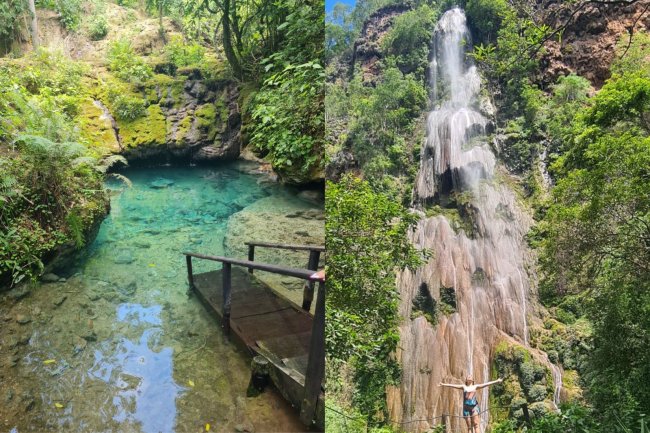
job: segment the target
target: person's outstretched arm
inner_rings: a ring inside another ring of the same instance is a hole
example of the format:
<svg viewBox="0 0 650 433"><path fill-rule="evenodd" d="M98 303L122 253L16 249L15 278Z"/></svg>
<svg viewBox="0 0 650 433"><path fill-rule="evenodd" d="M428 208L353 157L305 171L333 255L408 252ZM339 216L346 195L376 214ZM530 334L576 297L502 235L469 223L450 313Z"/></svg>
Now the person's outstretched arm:
<svg viewBox="0 0 650 433"><path fill-rule="evenodd" d="M439 383L439 386L443 387L447 387L459 389L463 389L463 386L461 385L453 384Z"/></svg>
<svg viewBox="0 0 650 433"><path fill-rule="evenodd" d="M481 384L476 385L477 389L479 389L487 387L496 383L499 383L503 381L502 377L501 379L500 377L499 379Z"/></svg>

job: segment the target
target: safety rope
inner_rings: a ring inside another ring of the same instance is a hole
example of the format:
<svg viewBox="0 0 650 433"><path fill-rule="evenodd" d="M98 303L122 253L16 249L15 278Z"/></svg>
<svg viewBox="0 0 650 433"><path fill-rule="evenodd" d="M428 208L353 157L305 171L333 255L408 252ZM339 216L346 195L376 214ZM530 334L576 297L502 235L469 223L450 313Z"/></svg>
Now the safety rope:
<svg viewBox="0 0 650 433"><path fill-rule="evenodd" d="M430 418L416 419L405 421L389 420L388 423L395 425L404 425L413 423L418 422L427 422L432 423L437 420L441 420L445 418L457 418L468 419L472 416L456 415L446 414L444 415L438 416ZM346 420L364 420L365 422L365 417L361 416L353 417L345 413L326 405L325 408L340 415L344 417L344 425L347 432L347 424ZM507 406L492 406L493 409L511 409L511 407ZM483 410L474 415L481 415L490 411L488 409ZM485 424L485 420L481 419L480 422Z"/></svg>

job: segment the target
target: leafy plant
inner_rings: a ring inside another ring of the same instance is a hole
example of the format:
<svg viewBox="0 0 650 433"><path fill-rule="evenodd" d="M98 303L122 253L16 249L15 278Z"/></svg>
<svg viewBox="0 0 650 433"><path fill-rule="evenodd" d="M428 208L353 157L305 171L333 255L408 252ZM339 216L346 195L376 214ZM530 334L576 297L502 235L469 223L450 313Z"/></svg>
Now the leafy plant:
<svg viewBox="0 0 650 433"><path fill-rule="evenodd" d="M399 368L392 355L397 346L398 338L398 293L395 280L396 272L406 267L415 267L421 263L420 257L408 240L407 232L417 219L416 214L409 213L397 202L384 195L373 192L368 183L347 175L338 183L328 183L326 191L326 240L328 252L328 295L327 300L326 343L328 362L338 360L352 363L354 370L355 402L360 411L371 420L386 413L385 391L387 385L396 383L399 379Z"/></svg>
<svg viewBox="0 0 650 433"><path fill-rule="evenodd" d="M182 36L173 36L164 49L164 54L168 61L177 67L181 67L193 65L201 65L205 56L205 48L196 42L190 43L186 43Z"/></svg>
<svg viewBox="0 0 650 433"><path fill-rule="evenodd" d="M97 15L92 18L89 24L88 29L89 35L91 39L95 41L103 39L108 33L109 28L107 18L103 15Z"/></svg>
<svg viewBox="0 0 650 433"><path fill-rule="evenodd" d="M145 81L153 75L153 71L151 67L145 63L143 59L134 52L129 41L122 40L112 42L109 48L107 58L109 68L121 79L128 82L136 83L140 83Z"/></svg>
<svg viewBox="0 0 650 433"><path fill-rule="evenodd" d="M322 19L323 11L322 4L315 5L298 3L281 26L285 39L282 48L264 60L266 74L263 85L252 101L251 114L253 121L250 142L259 150L268 155L274 168L285 180L292 181L308 180L314 177L314 172L322 169L322 153L324 134L324 71L321 63L323 50L322 43L322 30L312 23Z"/></svg>

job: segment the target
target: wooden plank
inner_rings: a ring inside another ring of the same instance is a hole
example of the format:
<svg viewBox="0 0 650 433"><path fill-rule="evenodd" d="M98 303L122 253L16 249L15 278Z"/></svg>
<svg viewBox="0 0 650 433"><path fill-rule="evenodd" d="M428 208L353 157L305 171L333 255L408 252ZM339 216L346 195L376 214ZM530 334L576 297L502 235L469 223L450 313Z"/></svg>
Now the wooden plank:
<svg viewBox="0 0 650 433"><path fill-rule="evenodd" d="M285 336L270 338L256 341L257 346L261 347L275 354L280 359L290 358L307 354L309 347L309 343L311 336L311 331Z"/></svg>
<svg viewBox="0 0 650 433"><path fill-rule="evenodd" d="M256 279L250 277L240 269L234 268L232 271L232 300L231 319L254 315L258 315L288 308L292 308L292 304L278 295ZM203 294L209 298L211 306L213 303L221 317L222 313L222 287L220 275L221 271L213 271L205 274L199 274L195 276L195 285Z"/></svg>
<svg viewBox="0 0 650 433"><path fill-rule="evenodd" d="M246 337L246 342L248 346L253 346L256 340L262 340L270 338L302 333L310 330L312 323L311 317L292 308L260 315L244 317L232 320L232 328L237 330Z"/></svg>
<svg viewBox="0 0 650 433"><path fill-rule="evenodd" d="M318 400L311 397L315 394L319 396L323 377L319 370L318 351L314 349L314 344L321 344L321 350L325 351L320 328L325 325L318 318L320 313L324 317L324 289L320 282L316 303L317 319L275 293L266 285L242 268L225 266L222 270L193 275L193 285L198 297L203 301L208 309L220 319L225 321L223 305L230 299L231 309L229 324L232 339L253 355L261 354L271 362L270 374L274 383L284 397L297 407L301 407L301 419L308 425L312 424L318 410ZM313 332L318 332L316 341L311 338ZM222 289L230 287L230 295ZM308 377L315 373L315 378Z"/></svg>

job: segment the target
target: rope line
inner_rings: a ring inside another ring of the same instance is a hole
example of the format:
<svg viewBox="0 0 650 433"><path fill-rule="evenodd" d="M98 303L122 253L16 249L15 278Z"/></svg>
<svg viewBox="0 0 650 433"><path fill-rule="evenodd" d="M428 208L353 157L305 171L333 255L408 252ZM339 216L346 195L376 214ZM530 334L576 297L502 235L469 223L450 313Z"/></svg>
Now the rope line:
<svg viewBox="0 0 650 433"><path fill-rule="evenodd" d="M399 425L403 425L418 422L433 422L439 419L442 419L446 417L451 418L457 418L468 419L474 416L474 415L467 416L459 415L446 414L444 415L438 416L430 418L418 419L411 420L405 421L389 420L388 422L392 424ZM350 420L365 420L365 417L361 416L353 417L330 406L325 405L325 408L340 415ZM508 406L492 406L492 408L501 409L512 409ZM479 412L475 415L479 415L489 412L489 408ZM480 422L483 423L487 421L481 419ZM346 430L347 432L347 423L345 423Z"/></svg>

